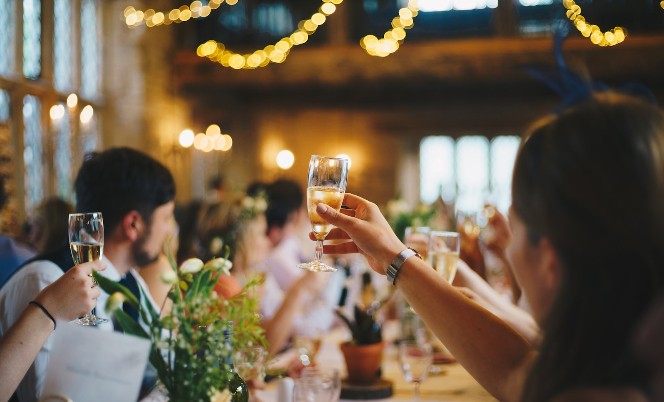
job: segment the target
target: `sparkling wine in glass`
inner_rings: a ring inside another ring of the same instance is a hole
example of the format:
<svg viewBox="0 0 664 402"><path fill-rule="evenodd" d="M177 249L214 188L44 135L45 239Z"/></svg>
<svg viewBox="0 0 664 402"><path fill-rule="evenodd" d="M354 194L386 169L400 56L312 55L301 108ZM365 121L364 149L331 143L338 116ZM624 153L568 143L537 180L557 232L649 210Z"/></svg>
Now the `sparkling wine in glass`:
<svg viewBox="0 0 664 402"><path fill-rule="evenodd" d="M104 231L102 214L98 212L80 213L70 214L68 223L69 227L69 243L73 261L77 265L88 262L101 259L103 254L104 238ZM75 321L80 325L93 326L108 322L107 319L97 317L93 311Z"/></svg>
<svg viewBox="0 0 664 402"><path fill-rule="evenodd" d="M428 255L431 266L449 283L452 283L456 274L460 247L459 234L456 232L432 231L429 237L429 246Z"/></svg>
<svg viewBox="0 0 664 402"><path fill-rule="evenodd" d="M416 341L404 341L399 344L399 361L405 380L413 385L413 401L419 401L419 388L421 383L426 379L433 361L433 351L432 347L429 343Z"/></svg>
<svg viewBox="0 0 664 402"><path fill-rule="evenodd" d="M299 268L316 272L335 272L336 268L329 266L321 261L323 250L323 241L333 226L319 216L316 210L316 205L323 203L339 212L344 196L347 182L348 166L348 159L312 155L309 166L308 175L307 202L309 216L312 226L312 231L316 238L316 245L314 261L297 265Z"/></svg>

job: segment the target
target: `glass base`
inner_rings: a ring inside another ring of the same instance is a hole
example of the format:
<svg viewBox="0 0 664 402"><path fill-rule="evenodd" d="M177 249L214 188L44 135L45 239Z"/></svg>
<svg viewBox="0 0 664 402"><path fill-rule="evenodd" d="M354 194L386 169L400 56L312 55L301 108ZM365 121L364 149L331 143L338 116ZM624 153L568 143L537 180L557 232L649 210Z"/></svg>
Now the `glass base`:
<svg viewBox="0 0 664 402"><path fill-rule="evenodd" d="M335 272L338 270L334 267L332 267L319 261L313 261L306 263L298 264L298 268L314 272Z"/></svg>
<svg viewBox="0 0 664 402"><path fill-rule="evenodd" d="M109 320L107 319L98 317L92 314L91 314L81 317L74 321L76 323L79 325L86 326L95 326L109 322Z"/></svg>

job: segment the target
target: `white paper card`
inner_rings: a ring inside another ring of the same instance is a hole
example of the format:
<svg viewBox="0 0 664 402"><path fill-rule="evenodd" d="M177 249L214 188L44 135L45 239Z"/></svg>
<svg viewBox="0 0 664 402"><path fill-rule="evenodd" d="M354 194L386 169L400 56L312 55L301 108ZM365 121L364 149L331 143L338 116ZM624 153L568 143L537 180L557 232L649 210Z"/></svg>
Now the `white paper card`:
<svg viewBox="0 0 664 402"><path fill-rule="evenodd" d="M72 323L58 323L58 328L54 334L53 346L48 365L46 379L40 400L60 399L67 398L74 402L94 401L100 402L137 401L143 375L147 362L150 345L148 340L115 332L106 331L85 327Z"/></svg>

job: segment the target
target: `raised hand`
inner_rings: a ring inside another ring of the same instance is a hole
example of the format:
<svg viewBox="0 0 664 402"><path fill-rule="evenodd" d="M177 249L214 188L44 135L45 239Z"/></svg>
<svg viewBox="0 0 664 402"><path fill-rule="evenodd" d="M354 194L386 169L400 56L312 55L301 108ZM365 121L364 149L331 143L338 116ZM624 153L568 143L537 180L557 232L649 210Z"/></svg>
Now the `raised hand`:
<svg viewBox="0 0 664 402"><path fill-rule="evenodd" d="M41 304L53 315L55 319L70 321L85 314L93 309L100 294L99 288L95 286L91 274L92 271L102 271L106 269L106 263L101 260L97 260L81 264L70 269L56 281L42 290L35 300Z"/></svg>
<svg viewBox="0 0 664 402"><path fill-rule="evenodd" d="M349 209L342 209L340 213L322 204L317 205L317 212L324 219L335 226L326 238L334 240L349 240L333 244L325 244L324 249L325 254L334 254L361 253L366 257L371 267L378 273L385 274L386 267L390 264L397 254L406 247L393 232L387 221L381 213L377 205L358 196L346 192L343 204Z"/></svg>

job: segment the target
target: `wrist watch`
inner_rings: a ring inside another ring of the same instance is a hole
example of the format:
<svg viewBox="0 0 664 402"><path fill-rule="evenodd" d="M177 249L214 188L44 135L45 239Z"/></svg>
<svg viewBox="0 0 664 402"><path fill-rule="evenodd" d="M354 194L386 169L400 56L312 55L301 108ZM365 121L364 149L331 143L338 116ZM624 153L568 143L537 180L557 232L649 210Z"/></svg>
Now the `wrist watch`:
<svg viewBox="0 0 664 402"><path fill-rule="evenodd" d="M395 285L397 277L398 276L403 265L407 259L413 256L417 256L418 258L422 259L421 255L411 248L406 248L398 254L395 258L386 269L386 276L388 281L393 285Z"/></svg>

